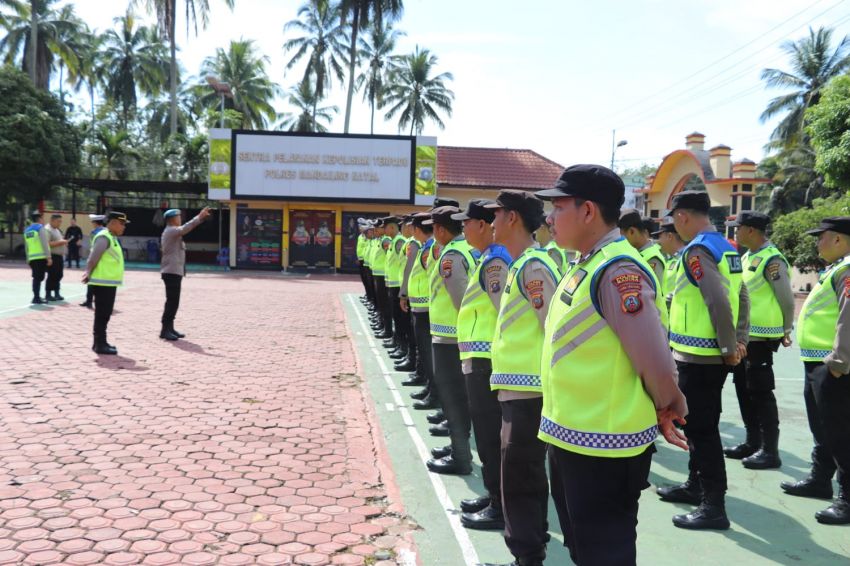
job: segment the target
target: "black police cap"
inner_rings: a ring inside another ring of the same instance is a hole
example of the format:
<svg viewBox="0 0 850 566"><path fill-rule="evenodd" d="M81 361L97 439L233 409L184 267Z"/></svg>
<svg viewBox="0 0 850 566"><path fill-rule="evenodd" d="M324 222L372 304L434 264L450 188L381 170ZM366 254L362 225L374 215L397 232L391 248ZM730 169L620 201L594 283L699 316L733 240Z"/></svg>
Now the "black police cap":
<svg viewBox="0 0 850 566"><path fill-rule="evenodd" d="M677 194L673 197L670 214L679 209L683 209L694 210L706 214L710 211L711 201L706 191L684 191Z"/></svg>
<svg viewBox="0 0 850 566"><path fill-rule="evenodd" d="M828 217L823 219L817 228L804 232L809 235L818 235L826 231L831 231L843 234L850 235L850 217Z"/></svg>
<svg viewBox="0 0 850 566"><path fill-rule="evenodd" d="M622 206L625 198L625 187L621 178L613 171L603 166L590 164L580 164L567 167L556 182L554 188L536 192L536 195L541 198L548 199L563 197L573 197L591 201L618 209Z"/></svg>
<svg viewBox="0 0 850 566"><path fill-rule="evenodd" d="M436 224L444 226L454 226L459 224L457 220L453 219L452 216L459 213L460 209L456 206L442 206L431 211L431 218L423 221L423 225Z"/></svg>
<svg viewBox="0 0 850 566"><path fill-rule="evenodd" d="M510 189L503 189L498 195L495 203L486 206L490 209L502 209L515 211L530 224L529 228L533 231L539 227L543 217L543 201L539 199L536 195L527 191Z"/></svg>
<svg viewBox="0 0 850 566"><path fill-rule="evenodd" d="M432 210L442 207L446 206L450 206L459 207L459 202L455 199L443 197L435 197L432 207Z"/></svg>
<svg viewBox="0 0 850 566"><path fill-rule="evenodd" d="M660 226L657 230L652 232L651 234L653 237L657 237L664 233L676 233L675 224L672 218L666 216L661 222Z"/></svg>
<svg viewBox="0 0 850 566"><path fill-rule="evenodd" d="M114 211L110 211L106 216L106 221L108 222L112 220L118 220L126 224L130 222L126 214L122 212Z"/></svg>
<svg viewBox="0 0 850 566"><path fill-rule="evenodd" d="M431 219L431 212L421 212L419 213L414 213L412 216L412 223L414 227L421 227L426 224L424 223Z"/></svg>
<svg viewBox="0 0 850 566"><path fill-rule="evenodd" d="M733 227L748 226L765 232L772 219L766 214L755 211L741 211L734 220L729 220L724 224L728 227Z"/></svg>
<svg viewBox="0 0 850 566"><path fill-rule="evenodd" d="M486 206L494 203L494 201L490 199L471 199L466 210L451 216L453 220L463 221L469 219L482 220L488 223L492 223L495 217L495 212Z"/></svg>

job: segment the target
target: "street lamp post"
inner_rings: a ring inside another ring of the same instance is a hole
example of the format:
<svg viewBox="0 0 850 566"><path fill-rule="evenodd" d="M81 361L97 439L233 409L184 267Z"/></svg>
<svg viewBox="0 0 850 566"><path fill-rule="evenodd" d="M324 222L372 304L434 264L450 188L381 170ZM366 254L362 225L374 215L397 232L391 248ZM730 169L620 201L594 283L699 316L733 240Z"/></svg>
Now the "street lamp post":
<svg viewBox="0 0 850 566"><path fill-rule="evenodd" d="M225 109L225 97L233 99L233 94L230 86L228 83L220 82L216 76L207 76L206 80L217 94L219 94L221 98L221 108L220 127L224 129Z"/></svg>
<svg viewBox="0 0 850 566"><path fill-rule="evenodd" d="M628 144L628 140L621 140L618 142L616 142L616 130L612 130L612 141L611 164L611 170L614 171L615 157L616 149L620 147L624 146Z"/></svg>

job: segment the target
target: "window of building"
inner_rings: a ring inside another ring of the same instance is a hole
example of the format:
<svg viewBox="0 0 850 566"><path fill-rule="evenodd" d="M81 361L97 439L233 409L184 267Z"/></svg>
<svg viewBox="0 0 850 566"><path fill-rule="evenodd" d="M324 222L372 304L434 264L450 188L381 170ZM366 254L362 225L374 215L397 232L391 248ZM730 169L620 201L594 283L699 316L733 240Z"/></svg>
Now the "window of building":
<svg viewBox="0 0 850 566"><path fill-rule="evenodd" d="M752 210L752 196L746 195L741 197L741 210Z"/></svg>
<svg viewBox="0 0 850 566"><path fill-rule="evenodd" d="M738 201L739 197L737 196L733 196L731 200L731 214L737 214L738 210Z"/></svg>
<svg viewBox="0 0 850 566"><path fill-rule="evenodd" d="M650 217L653 218L659 218L660 212L658 209L652 209L650 212Z"/></svg>

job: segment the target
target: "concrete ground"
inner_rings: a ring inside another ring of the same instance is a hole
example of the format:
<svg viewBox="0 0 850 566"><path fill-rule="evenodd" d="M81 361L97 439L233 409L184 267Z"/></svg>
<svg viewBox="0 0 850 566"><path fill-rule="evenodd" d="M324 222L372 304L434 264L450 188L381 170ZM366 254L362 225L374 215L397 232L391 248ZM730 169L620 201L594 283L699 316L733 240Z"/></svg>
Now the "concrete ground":
<svg viewBox="0 0 850 566"><path fill-rule="evenodd" d="M119 294L109 336L120 356L95 356L91 350L91 312L76 305L84 293L77 270L67 270L62 292L69 301L48 307L29 307L28 271L19 266L1 265L0 278L0 564L412 564L449 566L510 561L499 533L467 531L459 526L458 500L481 492L480 470L465 478L436 476L424 470L428 450L446 441L429 437L423 413L410 410L410 400L379 344L367 333L358 280L348 277L297 277L239 272L197 274L186 279L177 327L188 337L172 344L157 337L164 290L156 272L129 271ZM639 564L850 564L850 528L820 526L812 516L827 503L782 495L777 483L806 474L810 441L802 399L802 366L793 347L777 355L777 387L782 423L782 470L753 472L727 460L730 485L728 507L733 529L724 533L693 533L672 528L669 517L687 507L661 503L651 488L643 493L638 532ZM661 442L649 477L653 485L677 482L685 478L686 456ZM722 430L726 443L741 439L742 429L730 377L726 387ZM551 508L552 540L547 565L570 564Z"/></svg>

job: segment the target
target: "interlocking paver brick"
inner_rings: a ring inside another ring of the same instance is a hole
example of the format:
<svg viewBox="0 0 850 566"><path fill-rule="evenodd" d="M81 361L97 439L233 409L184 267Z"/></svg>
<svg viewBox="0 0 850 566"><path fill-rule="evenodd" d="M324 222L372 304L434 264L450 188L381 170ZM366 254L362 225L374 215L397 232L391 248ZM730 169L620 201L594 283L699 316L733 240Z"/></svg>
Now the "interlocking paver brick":
<svg viewBox="0 0 850 566"><path fill-rule="evenodd" d="M122 355L98 358L90 352L83 330L90 328L92 312L62 304L43 310L24 310L0 321L0 344L17 344L32 337L47 348L36 357L25 348L4 348L0 355L0 368L9 368L24 380L0 380L0 463L0 484L16 479L21 485L0 485L0 541L0 563L129 564L358 564L358 557L345 550L385 531L366 517L380 516L384 509L365 500L386 500L388 481L374 465L380 447L361 387L340 387L339 375L352 372L356 364L338 293L356 290L353 279L252 276L244 273L191 275L187 280L179 319L190 337L172 344L156 338L162 285L157 273L128 271L126 288L120 289L109 333ZM28 271L18 267L1 266L0 281L27 286ZM58 339L44 338L43 327L50 326ZM80 335L79 347L70 346L66 337Z"/></svg>

